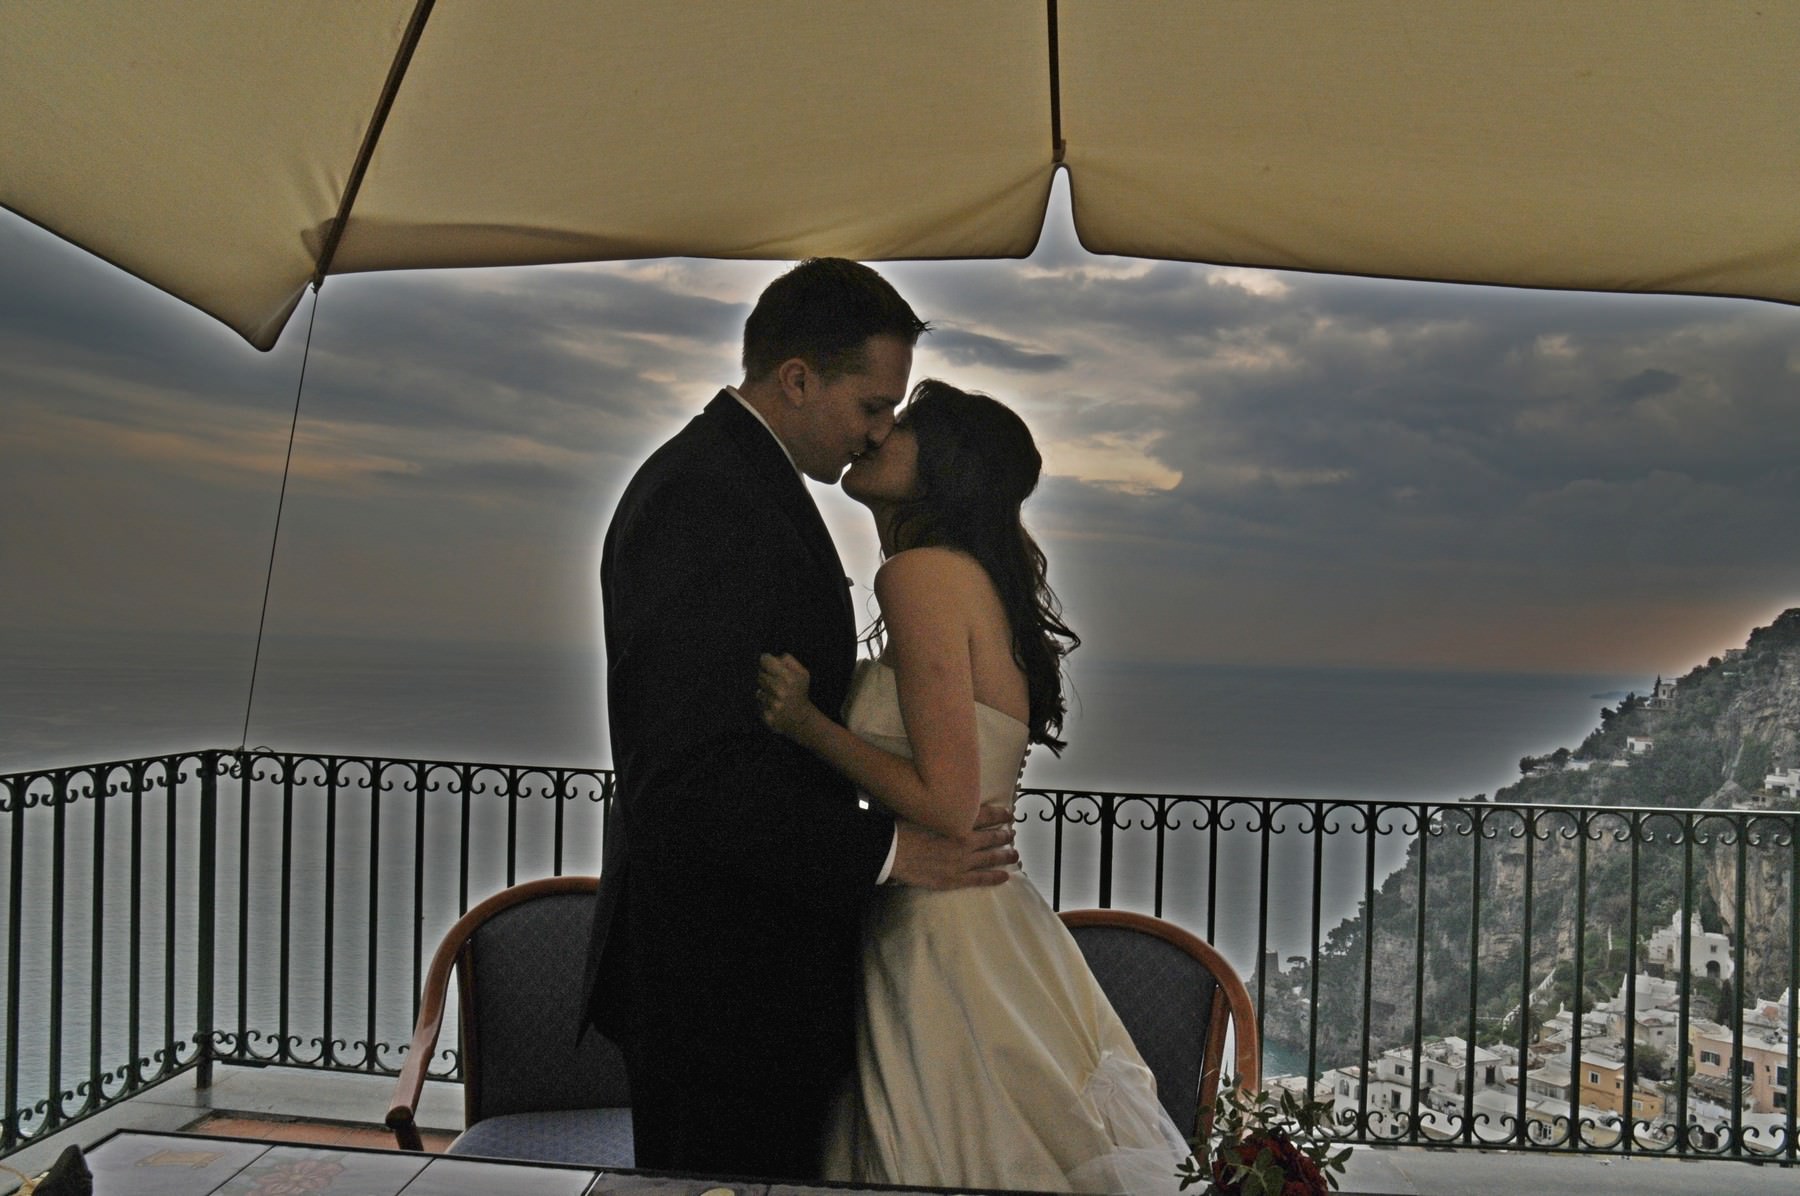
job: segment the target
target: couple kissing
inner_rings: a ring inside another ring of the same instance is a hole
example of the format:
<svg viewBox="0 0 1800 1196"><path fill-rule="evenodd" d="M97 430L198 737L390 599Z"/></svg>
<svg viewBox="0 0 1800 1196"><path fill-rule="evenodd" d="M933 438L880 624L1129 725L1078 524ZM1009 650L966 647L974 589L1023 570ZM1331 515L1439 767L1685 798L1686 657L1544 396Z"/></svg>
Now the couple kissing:
<svg viewBox="0 0 1800 1196"><path fill-rule="evenodd" d="M1156 1098L1154 1080L1055 912L1017 863L1010 807L1029 746L1062 747L1062 657L1080 641L1060 618L1042 552L1022 524L1021 506L1037 485L1042 461L1023 420L999 401L930 379L908 391L914 344L929 327L874 269L841 259L811 259L770 283L744 325L743 376L644 461L624 492L605 536L601 572L609 734L618 780L588 958L589 1019L622 1049L631 1086L636 1166L704 1174L1094 1192L1174 1192L1187 1144ZM857 624L841 562L804 479L841 486L871 513L884 560L876 578L878 656L857 664Z"/></svg>

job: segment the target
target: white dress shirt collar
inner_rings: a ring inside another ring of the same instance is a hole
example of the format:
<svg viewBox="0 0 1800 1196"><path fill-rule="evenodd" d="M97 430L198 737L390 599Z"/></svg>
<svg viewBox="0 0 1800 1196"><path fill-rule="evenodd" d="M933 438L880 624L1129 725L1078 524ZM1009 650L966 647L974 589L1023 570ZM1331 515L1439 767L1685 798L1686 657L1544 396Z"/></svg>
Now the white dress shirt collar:
<svg viewBox="0 0 1800 1196"><path fill-rule="evenodd" d="M735 387L728 386L723 388L769 432L797 474L804 478L791 453L787 447L774 432L764 415L745 399Z"/></svg>

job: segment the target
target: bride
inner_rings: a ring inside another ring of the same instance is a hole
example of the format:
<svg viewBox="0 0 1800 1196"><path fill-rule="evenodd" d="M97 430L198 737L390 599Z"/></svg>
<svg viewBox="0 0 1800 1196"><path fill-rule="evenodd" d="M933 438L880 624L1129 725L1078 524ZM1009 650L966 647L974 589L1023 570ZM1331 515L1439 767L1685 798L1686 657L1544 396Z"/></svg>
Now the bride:
<svg viewBox="0 0 1800 1196"><path fill-rule="evenodd" d="M866 926L856 1076L838 1106L826 1145L825 1176L862 1182L1140 1193L1177 1192L1175 1169L1189 1148L1155 1096L1155 1082L1066 930L1032 882L1017 868L1002 886L942 892L897 886L881 891ZM1022 419L988 396L924 380L879 450L854 462L841 484L873 513L885 559L875 581L885 651L859 668L842 727L810 703L806 670L790 656L763 656L758 694L765 723L831 764L896 815L946 836L967 833L984 802L1009 807L1031 742L1059 750L1063 711L1060 659L1080 641L1060 619L1042 553L1021 523L1020 506L1036 485L1042 462Z"/></svg>

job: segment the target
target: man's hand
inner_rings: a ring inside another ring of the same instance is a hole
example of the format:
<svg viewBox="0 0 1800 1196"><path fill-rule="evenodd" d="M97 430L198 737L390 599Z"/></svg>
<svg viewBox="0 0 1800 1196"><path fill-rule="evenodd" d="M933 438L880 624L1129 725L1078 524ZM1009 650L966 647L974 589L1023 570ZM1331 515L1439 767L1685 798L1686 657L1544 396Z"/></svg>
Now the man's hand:
<svg viewBox="0 0 1800 1196"><path fill-rule="evenodd" d="M898 843L889 882L939 890L999 885L1010 875L1004 869L1018 860L1012 814L1006 807L983 805L978 813L975 829L955 839L941 836L902 820L898 822Z"/></svg>

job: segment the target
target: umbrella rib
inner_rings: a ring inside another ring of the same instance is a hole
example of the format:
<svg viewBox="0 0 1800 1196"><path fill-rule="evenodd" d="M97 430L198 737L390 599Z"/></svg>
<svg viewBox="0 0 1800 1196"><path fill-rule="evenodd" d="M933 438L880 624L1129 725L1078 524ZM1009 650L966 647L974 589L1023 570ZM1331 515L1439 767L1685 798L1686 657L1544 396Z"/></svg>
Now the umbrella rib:
<svg viewBox="0 0 1800 1196"><path fill-rule="evenodd" d="M312 281L315 291L320 287L330 267L368 166L427 20L436 0L417 0L352 169L337 213L327 233Z"/></svg>

